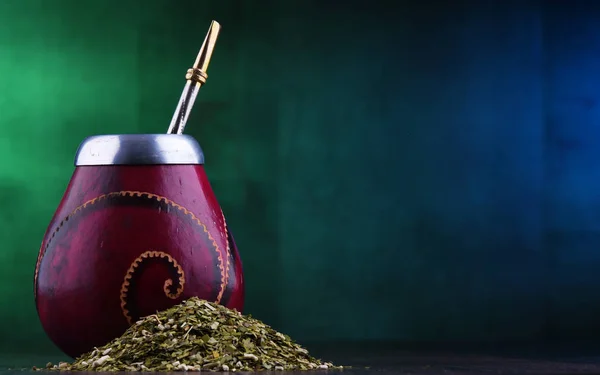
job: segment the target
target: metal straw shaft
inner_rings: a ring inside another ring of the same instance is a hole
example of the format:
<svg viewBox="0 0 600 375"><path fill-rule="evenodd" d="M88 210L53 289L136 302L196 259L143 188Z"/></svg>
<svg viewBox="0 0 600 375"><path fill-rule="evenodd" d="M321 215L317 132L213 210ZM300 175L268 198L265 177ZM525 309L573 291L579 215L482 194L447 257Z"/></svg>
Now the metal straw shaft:
<svg viewBox="0 0 600 375"><path fill-rule="evenodd" d="M195 101L198 92L201 86L192 82L193 81L188 80L185 85L168 130L167 134L183 134L185 127Z"/></svg>
<svg viewBox="0 0 600 375"><path fill-rule="evenodd" d="M198 91L206 81L207 77L206 72L208 68L220 29L220 24L213 20L206 36L203 44L199 52L192 68L188 69L186 76L187 81L171 121L167 134L182 134L194 104Z"/></svg>

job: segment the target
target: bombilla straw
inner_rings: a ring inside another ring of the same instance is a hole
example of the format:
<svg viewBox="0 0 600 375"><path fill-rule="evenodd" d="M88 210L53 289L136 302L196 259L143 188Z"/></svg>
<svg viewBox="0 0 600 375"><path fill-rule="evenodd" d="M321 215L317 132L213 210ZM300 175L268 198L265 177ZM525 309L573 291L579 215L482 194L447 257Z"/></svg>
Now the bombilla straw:
<svg viewBox="0 0 600 375"><path fill-rule="evenodd" d="M199 90L206 82L207 76L207 70L221 26L218 22L212 21L210 27L192 68L188 69L186 76L187 81L170 124L167 134L182 134L185 127Z"/></svg>

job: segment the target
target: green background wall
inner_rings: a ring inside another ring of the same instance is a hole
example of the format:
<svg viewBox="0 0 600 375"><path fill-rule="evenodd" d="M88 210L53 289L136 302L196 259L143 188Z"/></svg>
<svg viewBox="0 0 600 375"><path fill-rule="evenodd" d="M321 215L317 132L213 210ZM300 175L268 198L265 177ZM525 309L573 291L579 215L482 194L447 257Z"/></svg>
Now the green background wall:
<svg viewBox="0 0 600 375"><path fill-rule="evenodd" d="M186 131L200 140L206 155L209 176L235 234L247 275L247 311L301 340L499 341L597 337L600 332L600 231L599 92L600 11L594 2L457 1L445 6L425 1L388 5L383 1L330 1L0 0L0 239L0 344L15 350L52 350L37 320L32 293L32 275L40 241L71 174L75 148L87 135L109 133L165 133L184 82L182 77L194 58L212 18L224 25L209 73Z"/></svg>

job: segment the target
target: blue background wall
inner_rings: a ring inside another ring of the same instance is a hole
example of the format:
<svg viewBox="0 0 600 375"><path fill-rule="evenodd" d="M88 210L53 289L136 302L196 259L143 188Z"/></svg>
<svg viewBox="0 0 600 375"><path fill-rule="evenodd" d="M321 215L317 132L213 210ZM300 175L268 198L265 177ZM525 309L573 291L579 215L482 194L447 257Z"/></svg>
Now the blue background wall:
<svg viewBox="0 0 600 375"><path fill-rule="evenodd" d="M38 323L32 297L32 276L40 240L70 177L75 149L84 136L105 133L164 133L183 84L182 74L195 56L211 18L224 24L211 67L209 84L203 89L187 131L198 138L206 152L208 173L237 239L246 269L248 312L301 340L493 341L590 338L600 337L600 3L592 1L495 1L415 2L351 1L342 6L333 1L149 1L1 0L0 5L0 169L0 239L0 337L14 349L51 348Z"/></svg>

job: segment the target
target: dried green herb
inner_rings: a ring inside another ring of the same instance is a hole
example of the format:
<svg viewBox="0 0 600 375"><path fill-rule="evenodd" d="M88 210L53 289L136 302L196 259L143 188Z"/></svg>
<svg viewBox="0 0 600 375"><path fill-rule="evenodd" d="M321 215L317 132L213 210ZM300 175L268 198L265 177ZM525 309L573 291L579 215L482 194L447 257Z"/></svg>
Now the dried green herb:
<svg viewBox="0 0 600 375"><path fill-rule="evenodd" d="M48 364L46 369L62 371L95 371L102 372L135 371L170 372L175 371L236 371L341 369L342 367L323 362L310 356L307 350L294 342L288 336L278 332L260 321L225 307L196 298L192 298L168 310L143 318L134 324L119 338L78 358L71 364L63 362L57 365Z"/></svg>

